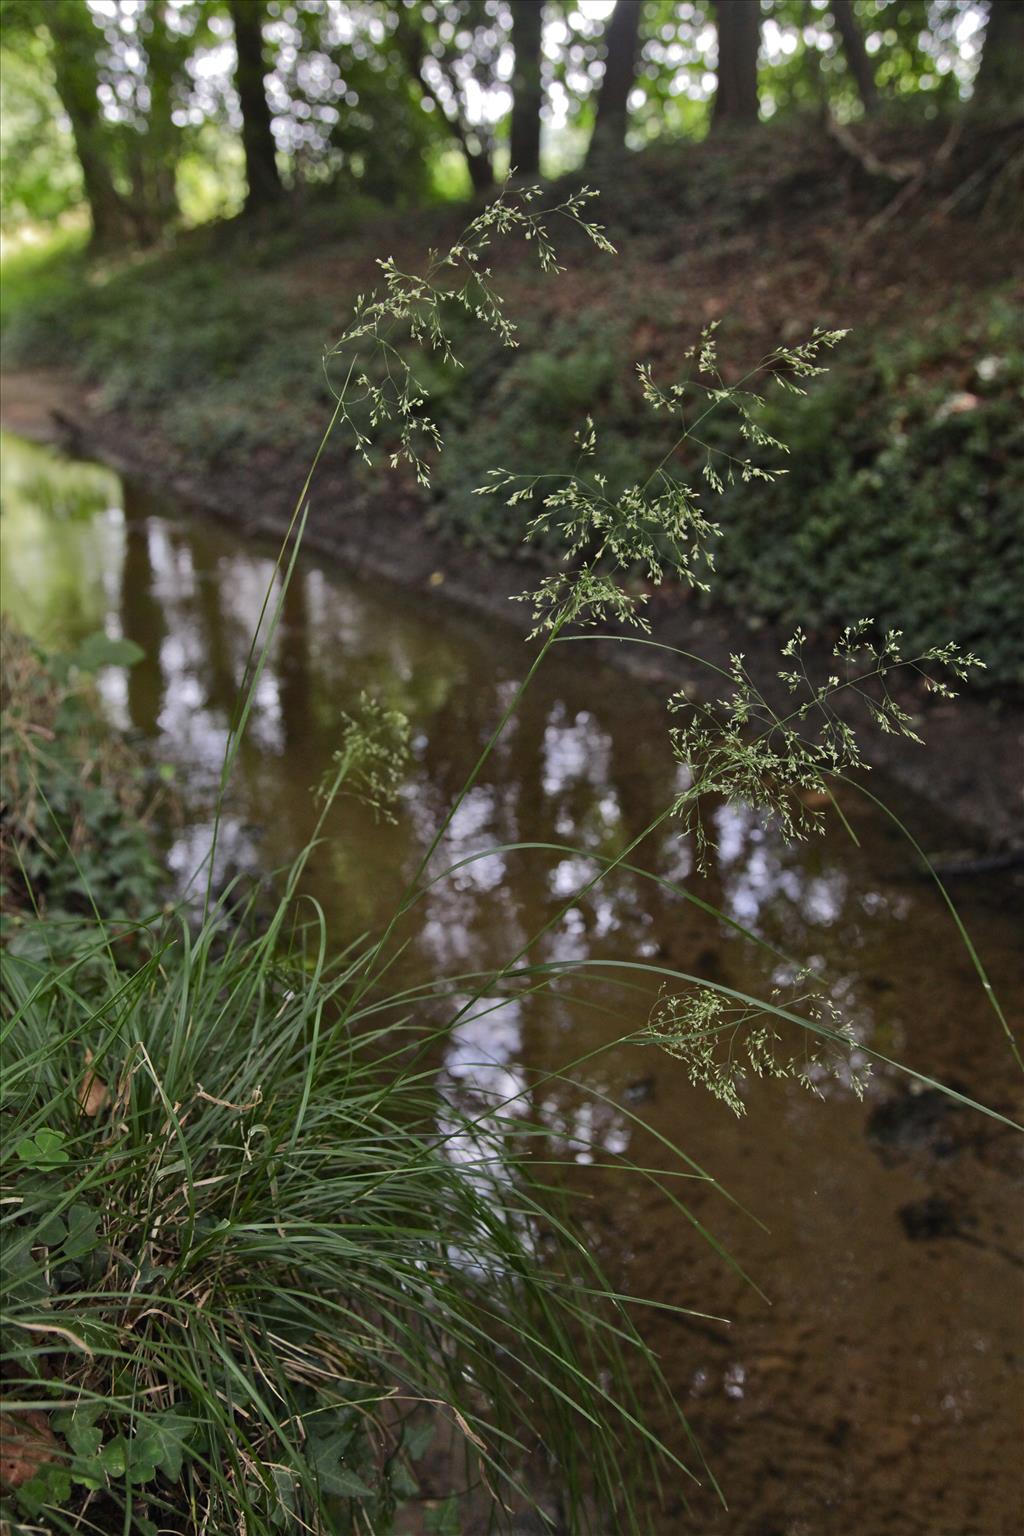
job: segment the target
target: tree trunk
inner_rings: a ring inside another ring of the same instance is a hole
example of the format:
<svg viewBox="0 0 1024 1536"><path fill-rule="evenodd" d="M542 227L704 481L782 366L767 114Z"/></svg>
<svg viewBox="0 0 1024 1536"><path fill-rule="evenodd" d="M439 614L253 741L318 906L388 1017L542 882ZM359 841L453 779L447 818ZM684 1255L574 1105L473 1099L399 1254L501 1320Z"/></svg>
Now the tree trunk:
<svg viewBox="0 0 1024 1536"><path fill-rule="evenodd" d="M474 194L485 194L491 190L494 185L494 170L489 155L483 150L477 151L467 147L463 140L463 148L473 188Z"/></svg>
<svg viewBox="0 0 1024 1536"><path fill-rule="evenodd" d="M515 59L512 87L513 97L510 139L510 164L518 177L533 179L539 175L542 92L541 69L541 50L544 6L541 0L512 0L512 35Z"/></svg>
<svg viewBox="0 0 1024 1536"><path fill-rule="evenodd" d="M182 147L182 131L173 121L173 93L185 63L185 52L177 36L168 29L164 3L154 0L142 17L143 26L142 37L147 59L147 77L150 99L146 134L143 146L144 170L143 175L148 213L156 234L162 234L177 218L176 168Z"/></svg>
<svg viewBox="0 0 1024 1536"><path fill-rule="evenodd" d="M991 0L988 20L984 36L982 57L976 80L972 106L975 111L985 114L1011 114L1024 110L1024 0Z"/></svg>
<svg viewBox="0 0 1024 1536"><path fill-rule="evenodd" d="M100 36L84 3L80 6L52 5L45 11L45 20L52 39L56 90L69 120L92 221L92 246L107 249L132 243L137 233L131 207L115 186L103 140L102 120L97 97L96 47Z"/></svg>
<svg viewBox="0 0 1024 1536"><path fill-rule="evenodd" d="M863 37L853 9L852 0L831 0L831 8L840 37L847 65L854 80L866 114L874 113L878 104L878 93L870 60L865 48Z"/></svg>
<svg viewBox="0 0 1024 1536"><path fill-rule="evenodd" d="M235 82L239 97L243 123L242 132L248 189L244 211L249 212L268 206L282 197L284 190L277 167L270 111L264 86L265 66L263 51L263 0L229 0L229 9L234 29L237 55Z"/></svg>
<svg viewBox="0 0 1024 1536"><path fill-rule="evenodd" d="M712 114L712 129L749 125L757 122L759 114L758 81L758 56L760 41L760 0L716 0L715 11L718 39L717 87Z"/></svg>
<svg viewBox="0 0 1024 1536"><path fill-rule="evenodd" d="M426 100L431 102L433 106L448 123L464 155L474 193L479 195L490 191L494 183L494 171L490 155L461 117L456 106L454 117L446 104L423 75L423 62L428 50L428 45L412 11L404 6L398 9L394 39L398 46L410 77ZM458 96L457 90L453 90L453 95Z"/></svg>
<svg viewBox="0 0 1024 1536"><path fill-rule="evenodd" d="M642 7L641 0L617 0L605 33L605 68L598 95L594 128L587 156L588 165L597 157L620 150L624 147L628 116L628 99L634 84Z"/></svg>

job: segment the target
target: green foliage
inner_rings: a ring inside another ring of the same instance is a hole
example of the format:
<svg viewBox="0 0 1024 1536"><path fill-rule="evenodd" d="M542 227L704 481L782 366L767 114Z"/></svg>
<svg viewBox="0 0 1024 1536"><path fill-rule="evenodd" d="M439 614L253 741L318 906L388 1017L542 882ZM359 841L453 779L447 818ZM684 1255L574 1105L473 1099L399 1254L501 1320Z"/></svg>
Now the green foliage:
<svg viewBox="0 0 1024 1536"><path fill-rule="evenodd" d="M1024 536L1024 498L1021 393L1024 376L1024 339L1012 303L998 295L987 299L978 315L956 314L922 332L915 323L866 345L850 344L834 370L801 400L771 403L759 423L770 438L785 435L793 454L757 499L726 483L716 517L723 535L715 546L717 577L712 602L787 630L801 622L823 637L838 635L851 614L873 613L881 631L902 627L909 647L920 652L951 638L986 661L968 685L975 690L1015 688L1024 681L1024 587L1019 552ZM538 473L567 457L589 375L601 423L602 472L615 495L629 485L638 458L649 462L669 445L643 408L643 392L617 365L622 343L600 318L580 317L553 327L536 352L516 354L501 368L491 358L492 382L463 403L457 388L439 399L450 442L434 480L444 497L433 515L465 540L508 554L522 539L530 509L499 494L482 501L471 494L495 462L534 465ZM716 458L735 448L727 423L712 418L700 431ZM681 461L695 481L704 474L706 451L691 444ZM750 458L755 469L770 461L755 442Z"/></svg>
<svg viewBox="0 0 1024 1536"><path fill-rule="evenodd" d="M661 1380L626 1311L528 1164L535 1127L515 1104L484 1117L439 1099L430 1055L452 1026L430 1016L466 990L464 977L388 994L386 940L334 957L323 921L306 923L295 901L303 870L334 799L351 792L384 811L400 780L408 729L400 715L371 705L345 726L313 839L283 878L283 891L269 915L251 899L208 901L197 930L179 913L136 932L127 957L98 902L56 958L48 920L32 921L9 947L3 972L5 1069L1 1089L6 1412L52 1412L53 1451L15 1491L11 1513L71 1522L91 1496L116 1528L192 1530L198 1519L264 1536L296 1525L323 1532L387 1531L397 1507L416 1494L427 1429L439 1421L455 1438L467 1475L530 1502L519 1481L531 1449L542 1443L558 1460L568 1518L580 1530L591 1491L631 1530L637 1519L620 1437L631 1428L640 1452L683 1463L641 1425L626 1360L635 1353L658 1394ZM479 257L498 232L525 235L547 270L558 269L544 218L527 192L484 212L424 280L384 263L385 289L361 302L334 356L355 348L335 413L368 458L372 447L354 413L400 425L399 451L419 470L419 434L435 438L407 363L375 384L357 363L370 370L398 328L453 360L444 315L451 304L512 347L516 336ZM94 637L45 675L54 718L67 702L61 685L105 663L134 660L123 645ZM33 764L31 716L12 736L11 781L44 774L49 804L64 773L58 756ZM501 971L464 1005L491 1013L516 997ZM575 198L554 211L604 243ZM103 869L115 863L123 826L103 824ZM27 661L17 697L35 699Z"/></svg>
<svg viewBox="0 0 1024 1536"><path fill-rule="evenodd" d="M320 792L331 799L344 784L346 793L354 794L381 816L393 820L392 808L402 783L408 760L409 727L407 718L398 711L386 708L373 699L363 696L359 718L342 717L342 745L334 757L333 768Z"/></svg>
<svg viewBox="0 0 1024 1536"><path fill-rule="evenodd" d="M740 497L727 497L722 511L721 578L731 601L752 614L783 626L800 622L826 632L839 627L850 613L871 611L882 629L901 627L914 648L926 649L948 638L984 657L987 669L977 683L1004 687L1024 685L1024 573L1020 553L1024 539L1024 331L1008 300L994 299L973 323L952 319L920 337L914 331L867 345L785 416L793 453L788 475L771 487L757 511Z"/></svg>
<svg viewBox="0 0 1024 1536"><path fill-rule="evenodd" d="M259 442L288 444L306 427L310 408L328 397L315 359L322 335L306 307L295 305L293 326L284 334L252 326L253 310L276 303L273 281L261 267L264 251L246 252L247 278L244 285L226 279L223 262L232 260L230 243L208 252L197 250L188 262L160 256L119 270L92 267L84 279L88 303L83 306L83 273L78 265L57 258L45 268L47 282L11 318L4 337L8 356L34 365L73 366L103 383L103 398L110 407L159 410L170 440L213 464L225 453L244 451ZM261 391L253 392L252 378L260 378Z"/></svg>
<svg viewBox="0 0 1024 1536"><path fill-rule="evenodd" d="M903 112L911 120L955 109L972 75L968 40L976 41L981 20L980 12L967 13L959 0L857 0L852 13L864 40L881 107L888 114ZM771 17L787 42L761 74L763 104L772 113L821 107L825 102L842 120L858 116L864 111L831 8L825 3L808 8L804 0L771 0Z"/></svg>
<svg viewBox="0 0 1024 1536"><path fill-rule="evenodd" d="M25 242L4 250L0 288L0 321L6 338L14 318L46 313L67 302L72 293L79 292L86 279L86 264L84 258L85 233L71 229L54 235L43 243Z"/></svg>
<svg viewBox="0 0 1024 1536"><path fill-rule="evenodd" d="M141 916L156 903L159 880L147 837L138 819L145 795L145 772L129 750L109 735L97 712L91 681L103 667L133 665L142 655L130 642L92 634L71 655L46 655L5 626L2 651L2 745L0 749L0 794L4 805L0 837L0 873L5 909L5 927L13 953L37 946L41 933L31 922L20 932L28 913L44 912L55 922L46 932L71 944L79 924L100 909L107 921Z"/></svg>
<svg viewBox="0 0 1024 1536"><path fill-rule="evenodd" d="M440 113L421 110L420 94L402 51L392 37L403 22L398 12L359 2L347 8L343 17L327 6L291 7L275 20L273 49L276 118L295 183L330 187L333 198L359 191L392 206L406 206L427 199L431 188L431 164L448 140L448 125Z"/></svg>
<svg viewBox="0 0 1024 1536"><path fill-rule="evenodd" d="M531 249L544 275L561 273L551 226L564 223L605 253L615 253L601 226L585 218L586 205L597 194L585 185L551 207L534 207L542 192L538 187L507 189L472 220L459 239L444 253L432 252L427 273L420 275L401 272L392 256L378 260L384 287L356 297L351 324L325 355L325 373L330 380L336 406L329 430L344 428L357 454L369 468L373 465L372 440L382 434L391 469L406 463L423 489L430 485L430 468L424 453L438 452L443 444L440 428L423 408L429 405L426 385L418 372L420 355L430 356L447 368L460 369L463 365L455 349L469 321L495 346L511 352L519 347L518 326L509 320L486 258L496 240L517 236Z"/></svg>
<svg viewBox="0 0 1024 1536"><path fill-rule="evenodd" d="M777 1021L757 1008L734 1003L720 993L705 987L695 987L685 993L661 996L640 1039L659 1048L684 1063L691 1083L705 1088L740 1117L747 1112L742 1094L751 1077L793 1080L820 1096L822 1079L836 1074L861 1098L870 1069L869 1064L850 1070L851 1048L857 1045L852 1031L844 1024L833 1004L810 993L795 1000L812 1022L821 1025L821 1039L809 1030L801 1030L796 1055L786 1049Z"/></svg>
<svg viewBox="0 0 1024 1536"><path fill-rule="evenodd" d="M43 40L36 31L7 27L0 49L0 76L3 82L3 134L0 140L0 228L7 237L26 225L55 224L83 201L81 173L53 83L52 74Z"/></svg>
<svg viewBox="0 0 1024 1536"><path fill-rule="evenodd" d="M24 222L52 221L87 200L107 248L158 241L181 222L235 213L240 205L241 155L230 52L231 34L224 0L90 7L86 0L2 0L5 130L0 216L6 231ZM266 11L261 43L268 79L265 108L287 187L299 197L323 188L348 197L356 190L395 207L491 188L497 163L504 162L515 76L508 80L512 17L508 0L438 0L431 4L384 4L382 0L304 1ZM858 0L853 11L880 104L912 122L956 109L971 88L985 35L983 9L957 0ZM709 0L644 0L628 141L636 147L657 138L698 139L708 131L715 88L715 9ZM759 88L765 116L829 109L845 120L863 110L834 9L823 0L764 0ZM546 117L562 119L546 150L551 169L580 164L591 132L604 52L606 22L565 0L548 0L543 67Z"/></svg>
<svg viewBox="0 0 1024 1536"><path fill-rule="evenodd" d="M763 426L793 443L792 463L755 504L727 490L715 517L722 526L715 602L787 631L800 622L822 637L839 631L851 615L873 613L882 629L901 627L915 652L950 638L987 661L971 688L1019 687L1024 667L1020 643L1021 413L1024 344L1011 296L988 290L934 321L913 312L871 339L849 342L830 377L790 409L769 408ZM240 463L258 447L293 453L331 392L314 360L323 332L303 290L293 295L277 268L303 240L318 239L322 227L308 215L303 224L241 242L196 235L192 250L120 268L85 268L72 250L49 261L26 251L4 264L5 352L12 361L75 366L101 382L107 403L159 420L163 434L197 466ZM608 301L558 312L538 298L521 325L521 348L496 348L466 310L447 307L444 326L466 367L447 368L439 351L416 359L421 415L429 414L447 441L424 500L431 521L458 539L504 555L519 549L528 509L472 494L497 462L537 473L565 463L576 427L590 409L600 414L603 475L616 495L634 480L636 463L657 457L667 443L626 360L632 334L656 322L636 267ZM729 435L710 420L705 436L728 451ZM400 425L383 423L391 450L401 447ZM700 453L685 458L685 470L700 478ZM745 339L735 323L728 328L732 351Z"/></svg>
<svg viewBox="0 0 1024 1536"><path fill-rule="evenodd" d="M948 679L961 683L984 664L949 641L916 656L904 656L901 631L891 630L876 640L874 620L864 619L846 627L832 651L835 670L818 683L810 676L804 655L806 637L800 628L781 650L785 667L777 674L791 698L789 707L781 716L750 676L742 655L735 654L719 677L730 686L728 693L712 702L694 702L684 689L670 697L669 709L684 717L684 724L671 730L673 749L678 761L689 770L692 785L680 795L674 809L695 839L699 863L705 864L708 845L699 796L711 794L755 808L790 841L824 829L824 812L813 808L834 801L829 784L868 766L857 733L835 706L844 693L853 693L868 721L881 732L922 744L912 717L894 698L890 684L896 674L910 674L929 692L950 700L956 695Z"/></svg>
<svg viewBox="0 0 1024 1536"><path fill-rule="evenodd" d="M476 494L502 497L508 506L540 503L527 526L526 538L548 538L562 551L560 572L545 579L535 593L528 595L538 632L559 629L567 622L594 624L613 614L617 620L649 631L650 625L640 611L648 593L633 594L623 580L637 571L649 587L659 587L668 575L702 591L709 591L707 576L715 569L711 542L721 531L708 517L701 500L704 489L721 495L727 482L772 481L775 475L747 458L719 452L697 438L686 416L692 400L698 409L697 425L725 406L734 412L740 442L784 451L785 445L765 431L759 420L765 399L741 387L727 387L718 369L715 324L704 328L699 341L683 352L683 360L693 363L694 376L663 388L656 384L649 364L637 364L643 399L653 412L677 419L679 434L642 483L635 481L616 493L603 470L581 471L582 463L598 455L598 435L591 416L577 436L578 466L572 475L519 476L497 467ZM799 394L804 392L796 382L825 372L814 360L824 348L833 348L845 332L815 332L809 341L796 347L776 349L763 363L763 372L773 384ZM684 443L704 447L703 488L697 490L675 472L673 460ZM549 491L547 481L561 481Z"/></svg>
<svg viewBox="0 0 1024 1536"><path fill-rule="evenodd" d="M436 515L465 542L505 554L519 545L525 529L525 516L496 502L481 502L474 494L496 462L514 462L538 469L566 461L580 420L591 410L601 410L604 470L611 484L620 489L629 483L641 444L629 429L635 422L635 406L630 400L629 379L620 361L625 338L621 327L610 326L604 314L590 319L586 315L545 325L535 320L523 323L524 346L513 354L487 354L472 337L466 345L467 368L464 378L446 382L433 393L447 428L448 448L433 479L442 502Z"/></svg>

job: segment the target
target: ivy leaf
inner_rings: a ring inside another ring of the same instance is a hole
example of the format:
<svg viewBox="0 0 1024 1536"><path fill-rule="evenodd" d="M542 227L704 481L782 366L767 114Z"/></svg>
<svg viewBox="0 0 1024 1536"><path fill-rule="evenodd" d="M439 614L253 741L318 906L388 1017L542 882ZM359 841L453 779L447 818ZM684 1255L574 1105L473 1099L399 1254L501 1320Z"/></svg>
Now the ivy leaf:
<svg viewBox="0 0 1024 1536"><path fill-rule="evenodd" d="M124 1436L119 1435L113 1439L105 1446L100 1454L100 1463L104 1470L111 1476L117 1478L124 1476L128 1462L128 1446Z"/></svg>
<svg viewBox="0 0 1024 1536"><path fill-rule="evenodd" d="M10 1305L15 1301L20 1305L42 1302L50 1294L44 1269L34 1260L29 1247L20 1245L15 1249L12 1242L4 1245L5 1251L0 1251L0 1283L3 1287L5 1304ZM20 1348L11 1340L15 1354L20 1354Z"/></svg>
<svg viewBox="0 0 1024 1536"><path fill-rule="evenodd" d="M320 1476L320 1486L325 1493L346 1498L361 1499L374 1497L375 1490L372 1488L351 1469L339 1465L336 1469Z"/></svg>
<svg viewBox="0 0 1024 1536"><path fill-rule="evenodd" d="M172 1410L139 1419L135 1439L132 1443L133 1460L138 1457L141 1463L152 1468L147 1476L152 1477L158 1469L172 1482L177 1481L181 1473L186 1447L195 1427L192 1420ZM146 1481L147 1477L139 1477L135 1480Z"/></svg>
<svg viewBox="0 0 1024 1536"><path fill-rule="evenodd" d="M408 1468L403 1463L399 1462L394 1465L390 1478L390 1486L393 1493L399 1500L406 1500L415 1497L419 1490L418 1481Z"/></svg>
<svg viewBox="0 0 1024 1536"><path fill-rule="evenodd" d="M283 1527L292 1528L297 1509L296 1496L296 1483L290 1468L278 1465L269 1468L273 1483L277 1501L270 1515L271 1523L277 1528Z"/></svg>
<svg viewBox="0 0 1024 1536"><path fill-rule="evenodd" d="M372 1498L375 1490L366 1484L352 1468L344 1464L346 1453L350 1452L353 1438L351 1431L342 1429L321 1440L312 1443L312 1459L323 1494L346 1498Z"/></svg>
<svg viewBox="0 0 1024 1536"><path fill-rule="evenodd" d="M403 1445L410 1459L414 1462L418 1461L426 1452L434 1439L436 1426L433 1420L428 1418L414 1425L407 1425L403 1434Z"/></svg>
<svg viewBox="0 0 1024 1536"><path fill-rule="evenodd" d="M56 1215L50 1215L45 1217L34 1233L35 1243L50 1248L57 1248L64 1240L66 1236L66 1227L62 1218Z"/></svg>
<svg viewBox="0 0 1024 1536"><path fill-rule="evenodd" d="M66 1465L49 1462L39 1468L31 1479L22 1484L18 1491L18 1499L32 1515L37 1516L46 1507L66 1505L70 1498L72 1485L71 1473Z"/></svg>
<svg viewBox="0 0 1024 1536"><path fill-rule="evenodd" d="M88 1489L96 1490L102 1486L102 1480L96 1476L99 1455L103 1437L95 1422L101 1411L100 1405L88 1402L74 1410L61 1412L54 1417L54 1427L66 1440L75 1458L71 1473L74 1482Z"/></svg>
<svg viewBox="0 0 1024 1536"><path fill-rule="evenodd" d="M55 1427L66 1439L70 1447L75 1454L84 1458L96 1457L102 1443L102 1432L96 1426L96 1420L100 1411L99 1405L90 1404L78 1408L72 1411L59 1414L54 1420Z"/></svg>
<svg viewBox="0 0 1024 1536"><path fill-rule="evenodd" d="M65 1261L73 1262L94 1250L98 1243L98 1213L85 1202L76 1202L67 1213L67 1226L68 1230L63 1252Z"/></svg>

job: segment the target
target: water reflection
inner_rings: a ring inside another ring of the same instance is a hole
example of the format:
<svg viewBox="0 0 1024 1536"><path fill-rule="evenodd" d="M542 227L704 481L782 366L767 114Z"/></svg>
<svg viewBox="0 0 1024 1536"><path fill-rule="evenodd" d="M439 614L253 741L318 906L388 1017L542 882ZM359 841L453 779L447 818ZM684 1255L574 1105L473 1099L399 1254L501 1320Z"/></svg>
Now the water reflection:
<svg viewBox="0 0 1024 1536"><path fill-rule="evenodd" d="M481 1113L527 1115L546 1128L551 1152L588 1178L590 1232L629 1289L678 1306L708 1307L737 1319L731 1334L698 1333L651 1313L650 1337L712 1451L736 1506L763 1514L761 1526L728 1523L709 1502L699 1517L706 1532L796 1528L813 1483L841 1514L815 1531L883 1530L870 1511L898 1506L904 1494L879 1469L878 1430L862 1412L841 1455L820 1428L857 1415L864 1381L887 1384L883 1421L928 1420L931 1441L915 1463L916 1486L943 1479L950 1457L975 1457L998 1487L992 1423L974 1405L1006 1403L1009 1365L999 1341L1010 1281L979 1249L949 1244L931 1269L900 1236L895 1211L910 1196L865 1144L865 1112L842 1082L828 1082L829 1107L787 1085L757 1086L741 1133L723 1108L689 1085L677 1063L634 1044L598 1051L644 1023L663 979L605 971L543 993L472 1002L471 991L428 1008L436 1026L464 1010L438 1063L441 1093ZM652 966L700 974L756 995L796 983L797 965L785 965L672 893L623 870L583 895L598 855L611 856L655 817L681 787L658 702L589 658L561 657L527 700L453 820L433 868L468 861L424 895L395 976L417 982L499 966L522 949L531 963L645 958ZM307 874L339 947L389 914L525 669L522 644L436 607L300 562L283 608L233 783L218 876L282 866L309 837L315 814L312 794L364 689L410 716L414 749L395 826L340 803ZM273 555L208 522L194 522L94 466L68 465L34 447L3 442L3 605L24 629L53 645L102 629L134 639L147 653L139 668L100 679L109 713L177 771L187 813L167 848L168 866L183 887L206 857L225 743L255 624L273 573ZM943 918L879 827L854 809L862 846L855 848L837 828L803 848L787 848L742 807L715 812L719 853L705 880L695 884L692 848L668 826L642 850L645 867L698 893L781 951L827 975L831 994L862 1042L912 1054L921 1071L964 1078L981 1097L1002 1091L1002 1048ZM627 1156L667 1181L679 1172L666 1143L678 1140L774 1229L769 1241L692 1169L683 1207L666 1204L655 1183L629 1185L605 1165ZM984 911L988 962L1010 987L1021 973L1011 913ZM695 1220L736 1248L777 1303L773 1314L703 1240ZM765 1467L790 1455L809 1475L782 1488ZM568 852L494 851L520 841L570 845ZM985 1196L994 1212L1007 1209L1006 1188L994 1181ZM693 1528L669 1510L665 1532ZM453 1153L472 1163L474 1147L453 1142ZM735 1437L736 1414L759 1422Z"/></svg>
<svg viewBox="0 0 1024 1536"><path fill-rule="evenodd" d="M625 871L585 892L596 867L590 854L610 856L655 817L680 786L657 706L588 662L585 676L566 665L530 695L453 820L433 867L459 866L428 890L405 965L423 975L494 966L522 948L534 962L639 957L705 973L755 992L795 982L796 968L765 965L758 953L666 892ZM367 690L410 715L415 746L396 827L340 806L310 867L310 883L341 945L386 917L523 671L524 648L500 634L482 648L472 625L425 610L300 562L281 607L280 622L258 687L222 837L220 879L238 869L279 867L306 841L315 817L312 792L339 741L342 718ZM8 440L4 446L4 603L19 624L52 644L75 640L99 625L138 643L147 660L127 675L110 672L101 684L112 718L144 737L187 785L188 815L167 852L169 866L183 882L200 866L208 846L220 771L239 685L269 587L272 608L279 593L271 552L245 546L214 525L185 522L103 469L68 465L38 448ZM872 1039L879 1004L850 960L908 917L913 904L905 891L865 886L850 849L834 837L788 848L745 807L720 806L713 814L719 853L700 893L746 928L815 967L831 970L832 993L863 1042ZM490 1021L486 1059L514 1062L535 1018L549 1028L561 1011L550 999L525 1005L515 1028ZM677 828L668 827L646 846L642 861L660 876L684 884L693 880L693 850ZM628 1003L606 982L610 1014L634 1027L644 1019L659 984L652 978ZM517 841L575 845L579 852L522 853L496 851ZM530 940L566 906L548 934Z"/></svg>
<svg viewBox="0 0 1024 1536"><path fill-rule="evenodd" d="M112 587L122 567L124 555L124 523L121 484L113 473L95 465L70 464L3 433L0 448L4 516L0 526L0 604L24 630L46 641L77 641L103 627L117 599Z"/></svg>

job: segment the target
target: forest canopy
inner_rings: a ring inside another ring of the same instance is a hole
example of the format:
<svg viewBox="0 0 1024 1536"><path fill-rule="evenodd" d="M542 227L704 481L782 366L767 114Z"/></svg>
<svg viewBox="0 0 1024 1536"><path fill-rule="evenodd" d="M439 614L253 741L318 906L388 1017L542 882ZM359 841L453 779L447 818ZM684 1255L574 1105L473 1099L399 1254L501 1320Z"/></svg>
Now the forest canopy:
<svg viewBox="0 0 1024 1536"><path fill-rule="evenodd" d="M662 137L691 140L767 119L811 112L839 125L881 113L921 119L961 107L969 113L1001 113L1020 109L1024 19L1021 0L649 0L199 0L1 0L4 121L0 214L4 234L88 217L95 246L152 245L174 229L278 202L334 194L400 206L485 192L511 169L523 178L557 174Z"/></svg>

